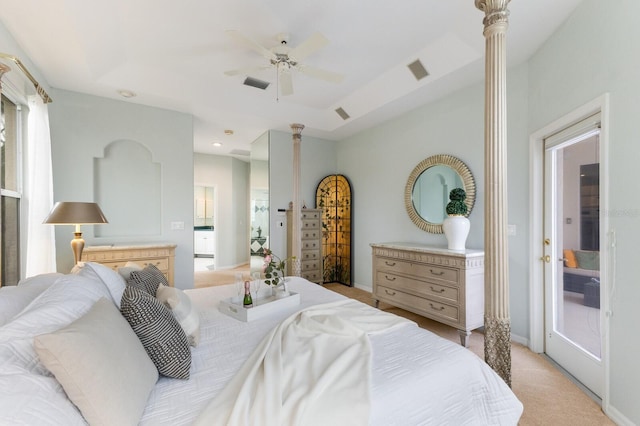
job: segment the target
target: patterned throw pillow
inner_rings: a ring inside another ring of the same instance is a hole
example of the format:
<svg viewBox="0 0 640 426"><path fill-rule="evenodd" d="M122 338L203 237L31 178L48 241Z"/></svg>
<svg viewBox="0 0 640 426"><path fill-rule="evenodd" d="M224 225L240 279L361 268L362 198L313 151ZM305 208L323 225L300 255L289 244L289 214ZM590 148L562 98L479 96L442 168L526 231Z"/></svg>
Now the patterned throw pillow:
<svg viewBox="0 0 640 426"><path fill-rule="evenodd" d="M132 286L127 286L124 292L121 303L121 312L141 342L160 374L169 377L183 379L188 379L190 375L191 357L189 342L185 333L171 312L157 299L147 293Z"/></svg>
<svg viewBox="0 0 640 426"><path fill-rule="evenodd" d="M168 286L169 284L165 276L155 265L149 264L139 271L132 271L128 280L128 284L146 292L151 296L155 296L159 285L164 285Z"/></svg>

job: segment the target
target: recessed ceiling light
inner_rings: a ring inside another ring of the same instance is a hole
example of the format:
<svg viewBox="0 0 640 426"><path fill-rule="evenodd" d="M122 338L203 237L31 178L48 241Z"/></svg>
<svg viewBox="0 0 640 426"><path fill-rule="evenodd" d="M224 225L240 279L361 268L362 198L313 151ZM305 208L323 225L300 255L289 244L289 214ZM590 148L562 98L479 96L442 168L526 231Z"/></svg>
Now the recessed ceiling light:
<svg viewBox="0 0 640 426"><path fill-rule="evenodd" d="M221 147L222 145L222 143L218 142L214 142L211 144L215 147Z"/></svg>
<svg viewBox="0 0 640 426"><path fill-rule="evenodd" d="M118 90L118 95L119 93L122 97L129 98L135 97L136 95L137 94L132 91L128 90Z"/></svg>

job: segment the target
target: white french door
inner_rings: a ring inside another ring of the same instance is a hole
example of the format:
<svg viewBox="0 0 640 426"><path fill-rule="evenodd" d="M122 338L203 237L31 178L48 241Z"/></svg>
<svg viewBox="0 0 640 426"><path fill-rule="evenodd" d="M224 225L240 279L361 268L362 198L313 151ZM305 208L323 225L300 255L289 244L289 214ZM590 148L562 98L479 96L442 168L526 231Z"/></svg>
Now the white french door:
<svg viewBox="0 0 640 426"><path fill-rule="evenodd" d="M599 178L600 164L600 114L595 114L544 140L544 252L545 344L545 353L595 394L602 398L604 387L604 378L601 300L603 296L600 290L606 288L600 274L601 269L600 250L600 196L602 189Z"/></svg>

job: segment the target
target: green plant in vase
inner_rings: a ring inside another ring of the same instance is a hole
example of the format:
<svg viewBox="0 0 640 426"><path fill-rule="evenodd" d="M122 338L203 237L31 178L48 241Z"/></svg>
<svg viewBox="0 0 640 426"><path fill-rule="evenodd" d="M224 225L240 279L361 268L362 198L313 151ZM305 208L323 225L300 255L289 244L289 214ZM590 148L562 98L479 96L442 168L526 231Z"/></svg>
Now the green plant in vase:
<svg viewBox="0 0 640 426"><path fill-rule="evenodd" d="M451 190L449 195L450 201L446 207L446 212L448 216L443 220L442 228L448 242L448 249L453 250L465 250L465 244L470 228L470 224L469 220L466 216L468 212L468 208L465 202L466 196L466 192L461 188L456 188Z"/></svg>
<svg viewBox="0 0 640 426"><path fill-rule="evenodd" d="M451 190L449 196L450 201L446 207L446 213L449 215L453 215L464 216L467 214L468 210L467 206L465 202L466 196L466 192L461 188L456 188Z"/></svg>

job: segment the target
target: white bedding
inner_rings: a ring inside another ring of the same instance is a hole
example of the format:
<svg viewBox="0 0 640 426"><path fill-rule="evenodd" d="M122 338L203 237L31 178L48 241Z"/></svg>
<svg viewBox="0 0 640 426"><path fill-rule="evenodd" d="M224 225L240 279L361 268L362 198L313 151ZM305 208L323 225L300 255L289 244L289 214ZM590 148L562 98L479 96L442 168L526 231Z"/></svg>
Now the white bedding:
<svg viewBox="0 0 640 426"><path fill-rule="evenodd" d="M416 327L406 326L389 333L372 336L371 425L418 425L422 424L481 425L493 424L516 425L522 411L522 405L502 380L481 360L467 349ZM284 310L271 317L250 323L240 322L219 312L216 307L219 300L233 296L236 290L233 285L186 291L201 311L201 344L192 350L193 360L190 380L186 382L161 378L150 396L141 424L151 425L164 424L170 425L191 424L209 401L218 394L240 368L266 334L282 320L301 308L343 299L342 296L302 279L295 278L289 285L290 290L301 293L301 303L299 307Z"/></svg>
<svg viewBox="0 0 640 426"><path fill-rule="evenodd" d="M372 358L370 425L417 425L421 424L456 425L516 424L522 412L522 405L499 377L481 360L467 349L414 326L402 326L390 332L370 336ZM67 398L61 386L39 361L33 348L33 336L62 328L81 316L101 297L110 298L112 293L106 284L86 277L69 275L62 277L38 296L19 313L10 315L9 322L0 327L0 424L72 425L85 423L81 414ZM204 408L229 382L266 334L284 319L299 310L317 304L345 300L342 296L302 279L293 278L288 288L301 294L301 304L254 322L245 323L222 314L217 308L219 300L235 295L235 285L186 291L200 312L200 344L192 350L191 378L187 381L160 377L150 395L140 423L144 425L188 425L193 423Z"/></svg>

